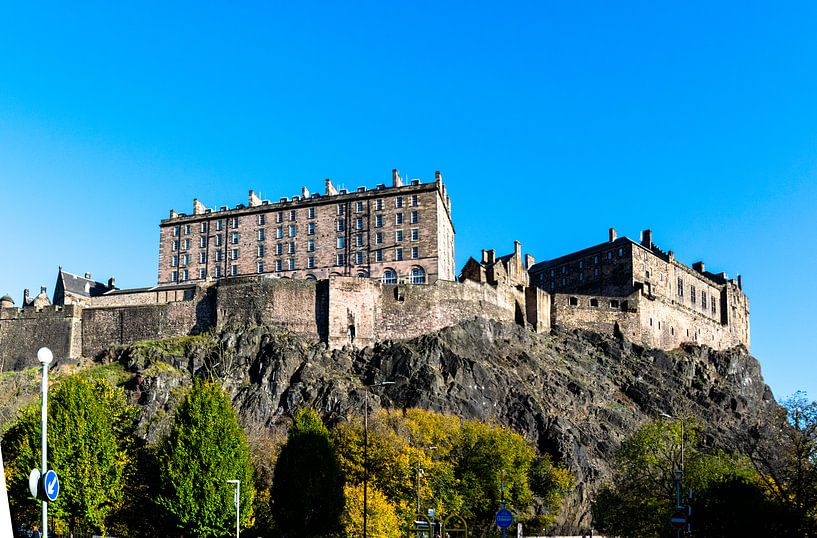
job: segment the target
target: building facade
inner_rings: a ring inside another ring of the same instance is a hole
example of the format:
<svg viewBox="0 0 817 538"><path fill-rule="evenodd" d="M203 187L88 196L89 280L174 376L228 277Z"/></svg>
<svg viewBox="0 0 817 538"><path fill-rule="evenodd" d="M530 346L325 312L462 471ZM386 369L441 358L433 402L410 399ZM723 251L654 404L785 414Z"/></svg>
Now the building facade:
<svg viewBox="0 0 817 538"><path fill-rule="evenodd" d="M160 233L158 284L213 282L223 278L254 275L316 280L337 276L376 278L387 284L407 283L426 284L441 280L455 281L454 238L450 199L440 173L436 172L434 182L423 183L415 178L405 185L397 170L393 170L391 186L381 184L372 189L360 187L353 191L339 190L327 178L324 194L311 193L304 187L300 195L273 202L262 200L250 190L248 204L211 210L195 199L192 215L171 211L170 218L160 221Z"/></svg>

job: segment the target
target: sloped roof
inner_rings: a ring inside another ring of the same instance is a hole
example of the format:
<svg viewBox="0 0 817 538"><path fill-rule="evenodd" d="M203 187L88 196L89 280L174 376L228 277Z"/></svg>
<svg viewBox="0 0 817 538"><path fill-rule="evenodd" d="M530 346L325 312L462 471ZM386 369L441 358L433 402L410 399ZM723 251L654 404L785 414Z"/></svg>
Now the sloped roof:
<svg viewBox="0 0 817 538"><path fill-rule="evenodd" d="M64 293L69 293L74 295L78 295L86 297L93 297L102 295L109 290L108 286L103 283L64 271L60 269L58 277L58 287L61 282Z"/></svg>

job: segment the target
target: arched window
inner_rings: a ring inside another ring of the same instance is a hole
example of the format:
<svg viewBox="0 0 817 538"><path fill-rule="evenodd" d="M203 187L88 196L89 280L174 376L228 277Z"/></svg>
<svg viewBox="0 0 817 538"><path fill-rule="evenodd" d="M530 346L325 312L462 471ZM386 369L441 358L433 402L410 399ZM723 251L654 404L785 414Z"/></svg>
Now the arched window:
<svg viewBox="0 0 817 538"><path fill-rule="evenodd" d="M357 277L360 278L365 278L368 276L366 272L361 271L357 273Z"/></svg>
<svg viewBox="0 0 817 538"><path fill-rule="evenodd" d="M311 274L307 274L305 278L307 279L305 280L310 280L315 281L316 279L315 275Z"/></svg>
<svg viewBox="0 0 817 538"><path fill-rule="evenodd" d="M410 284L425 284L426 280L426 277L424 269L420 267L412 267L410 274Z"/></svg>
<svg viewBox="0 0 817 538"><path fill-rule="evenodd" d="M383 274L382 279L382 283L387 284L397 284L397 273L392 269L386 269Z"/></svg>

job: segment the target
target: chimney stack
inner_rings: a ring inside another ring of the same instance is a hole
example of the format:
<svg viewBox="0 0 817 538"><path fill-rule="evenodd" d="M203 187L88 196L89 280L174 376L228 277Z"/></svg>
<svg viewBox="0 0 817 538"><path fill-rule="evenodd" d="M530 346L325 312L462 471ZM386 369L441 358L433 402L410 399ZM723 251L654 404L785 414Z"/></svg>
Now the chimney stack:
<svg viewBox="0 0 817 538"><path fill-rule="evenodd" d="M646 248L651 250L653 245L652 238L652 234L651 230L647 229L642 231L641 238L641 245Z"/></svg>
<svg viewBox="0 0 817 538"><path fill-rule="evenodd" d="M108 288L111 289L115 289L115 279L113 276L109 278L108 283Z"/></svg>
<svg viewBox="0 0 817 538"><path fill-rule="evenodd" d="M521 244L518 240L514 240L514 256L518 258L521 258Z"/></svg>
<svg viewBox="0 0 817 538"><path fill-rule="evenodd" d="M742 290L742 275L738 274L737 277L738 288L741 290Z"/></svg>
<svg viewBox="0 0 817 538"><path fill-rule="evenodd" d="M177 218L178 214L175 210L171 209L170 212L170 217L168 218L172 219Z"/></svg>
<svg viewBox="0 0 817 538"><path fill-rule="evenodd" d="M482 249L482 264L487 264L488 262L488 252L486 249Z"/></svg>
<svg viewBox="0 0 817 538"><path fill-rule="evenodd" d="M309 190L304 186L302 188L301 194L303 199L305 199L309 198L310 194Z"/></svg>
<svg viewBox="0 0 817 538"><path fill-rule="evenodd" d="M399 187L403 185L402 180L397 169L393 169L392 172L392 186L395 187Z"/></svg>
<svg viewBox="0 0 817 538"><path fill-rule="evenodd" d="M337 190L333 184L332 183L331 179L327 178L326 177L325 184L325 194L328 196L334 195L338 194Z"/></svg>
<svg viewBox="0 0 817 538"><path fill-rule="evenodd" d="M206 213L205 212L205 208L204 204L199 201L198 199L194 199L193 204L193 211L194 215L198 215Z"/></svg>
<svg viewBox="0 0 817 538"><path fill-rule="evenodd" d="M255 190L249 190L248 199L248 205L249 207L253 207L260 206L261 204L261 200L254 191Z"/></svg>
<svg viewBox="0 0 817 538"><path fill-rule="evenodd" d="M490 264L494 264L495 262L496 257L496 253L494 249L491 249L487 251L487 263Z"/></svg>
<svg viewBox="0 0 817 538"><path fill-rule="evenodd" d="M40 294L46 294L47 287L45 286L41 286L41 290Z"/></svg>
<svg viewBox="0 0 817 538"><path fill-rule="evenodd" d="M24 288L24 300L23 304L25 307L25 304L28 300L30 296L30 291L27 287L25 290Z"/></svg>
<svg viewBox="0 0 817 538"><path fill-rule="evenodd" d="M692 268L696 271L702 274L705 272L705 265L703 261L700 261L693 263Z"/></svg>
<svg viewBox="0 0 817 538"><path fill-rule="evenodd" d="M608 232L609 234L609 242L614 242L617 238L617 233L615 229L615 228L610 227Z"/></svg>
<svg viewBox="0 0 817 538"><path fill-rule="evenodd" d="M442 183L442 176L440 171L435 171L435 182L440 183Z"/></svg>
<svg viewBox="0 0 817 538"><path fill-rule="evenodd" d="M90 280L91 278L91 274L88 272L86 272L85 275L85 279Z"/></svg>

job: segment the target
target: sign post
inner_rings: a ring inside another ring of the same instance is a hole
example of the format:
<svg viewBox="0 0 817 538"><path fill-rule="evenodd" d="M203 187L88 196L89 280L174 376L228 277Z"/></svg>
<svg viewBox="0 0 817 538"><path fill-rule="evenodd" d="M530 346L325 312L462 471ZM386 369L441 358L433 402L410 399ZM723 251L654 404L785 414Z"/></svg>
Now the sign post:
<svg viewBox="0 0 817 538"><path fill-rule="evenodd" d="M5 537L9 537L13 536L13 531L7 492L5 481L4 469L2 456L2 452L0 450L0 536Z"/></svg>

